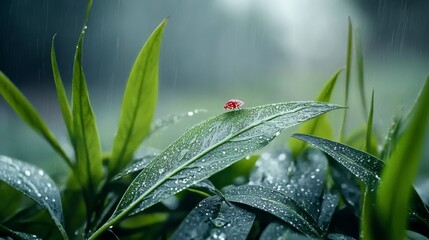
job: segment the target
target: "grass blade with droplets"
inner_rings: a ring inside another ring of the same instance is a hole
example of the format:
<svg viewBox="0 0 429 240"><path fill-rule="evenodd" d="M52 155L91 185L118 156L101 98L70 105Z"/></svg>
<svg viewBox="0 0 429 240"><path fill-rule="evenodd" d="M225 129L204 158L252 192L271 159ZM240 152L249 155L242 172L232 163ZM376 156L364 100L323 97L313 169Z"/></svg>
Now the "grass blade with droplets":
<svg viewBox="0 0 429 240"><path fill-rule="evenodd" d="M272 140L285 128L298 124L340 107L336 105L317 102L291 102L285 103L273 104L235 111L231 111L217 116L203 122L191 128L173 143L143 169L130 185L110 219L89 238L93 239L128 215L137 213L178 192L183 190L200 181L209 177L268 144Z"/></svg>
<svg viewBox="0 0 429 240"><path fill-rule="evenodd" d="M149 131L155 110L158 92L158 70L160 50L163 31L167 22L166 18L153 32L141 50L135 61L129 76L125 90L119 119L118 130L115 137L111 157L111 161L109 164L109 175L112 176L121 170L132 158L133 154Z"/></svg>

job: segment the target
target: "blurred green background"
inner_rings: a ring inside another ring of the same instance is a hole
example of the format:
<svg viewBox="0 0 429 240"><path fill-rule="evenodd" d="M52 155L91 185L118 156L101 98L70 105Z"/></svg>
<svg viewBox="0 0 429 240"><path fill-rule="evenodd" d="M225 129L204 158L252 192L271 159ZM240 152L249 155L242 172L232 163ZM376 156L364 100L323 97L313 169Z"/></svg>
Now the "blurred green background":
<svg viewBox="0 0 429 240"><path fill-rule="evenodd" d="M276 102L298 100L312 100L324 84L334 72L345 65L347 34L347 18L351 17L354 27L359 29L363 41L365 64L366 94L369 100L371 90L375 90L375 110L374 123L380 136L384 136L394 115L398 113L406 114L415 99L429 70L429 1L378 0L347 1L335 0L305 1L281 0L262 1L254 0L183 1L171 0L149 1L131 0L95 0L84 44L84 67L104 149L109 150L114 135L124 86L134 59L147 38L164 17L171 16L165 32L161 53L159 101L157 117L203 108L209 110L151 137L146 145L162 149L192 125L207 117L223 112L223 103L232 97L246 101L246 107ZM66 132L58 108L50 65L50 47L52 36L57 32L56 43L57 58L65 86L70 90L72 66L75 45L84 20L86 0L62 0L1 0L0 5L0 68L24 93L36 107L60 140L67 144ZM0 105L0 154L31 162L46 169L56 178L64 172L64 165L60 159L41 138L33 133L12 111L2 99ZM359 98L357 84L352 83L348 131L365 125ZM429 182L422 177L429 172L429 154L426 150L418 185L429 188ZM341 77L334 94L334 102L343 104L344 77ZM281 135L274 145L285 143L293 129ZM329 115L338 124L341 112Z"/></svg>

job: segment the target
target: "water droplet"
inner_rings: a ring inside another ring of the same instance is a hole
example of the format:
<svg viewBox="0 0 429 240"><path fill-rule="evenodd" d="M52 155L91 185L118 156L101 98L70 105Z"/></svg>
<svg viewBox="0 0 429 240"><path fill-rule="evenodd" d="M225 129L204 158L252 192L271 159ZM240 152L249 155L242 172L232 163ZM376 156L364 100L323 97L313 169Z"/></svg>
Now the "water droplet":
<svg viewBox="0 0 429 240"><path fill-rule="evenodd" d="M160 174L164 173L165 170L162 168L160 169L159 169L158 173L159 171L159 175Z"/></svg>
<svg viewBox="0 0 429 240"><path fill-rule="evenodd" d="M194 112L190 111L186 114L189 116L193 116L194 114Z"/></svg>
<svg viewBox="0 0 429 240"><path fill-rule="evenodd" d="M43 176L44 174L43 170L39 170L38 173L40 176Z"/></svg>
<svg viewBox="0 0 429 240"><path fill-rule="evenodd" d="M224 151L222 151L222 154L225 155L227 153Z"/></svg>
<svg viewBox="0 0 429 240"><path fill-rule="evenodd" d="M85 24L84 29L87 29L87 25L86 26Z"/></svg>
<svg viewBox="0 0 429 240"><path fill-rule="evenodd" d="M25 170L24 173L26 176L30 176L31 174L32 173L28 170Z"/></svg>

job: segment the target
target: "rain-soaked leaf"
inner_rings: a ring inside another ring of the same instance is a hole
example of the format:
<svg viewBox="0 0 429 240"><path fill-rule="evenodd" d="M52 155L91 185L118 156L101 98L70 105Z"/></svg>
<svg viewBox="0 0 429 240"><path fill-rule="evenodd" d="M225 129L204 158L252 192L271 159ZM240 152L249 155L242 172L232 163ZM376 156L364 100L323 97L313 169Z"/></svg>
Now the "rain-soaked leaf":
<svg viewBox="0 0 429 240"><path fill-rule="evenodd" d="M401 129L403 123L403 119L399 116L395 116L392 122L384 142L383 146L381 150L380 157L381 159L385 160L389 158L392 151L397 142L399 134L399 130Z"/></svg>
<svg viewBox="0 0 429 240"><path fill-rule="evenodd" d="M252 226L255 216L254 214L237 206L232 204L230 205L225 202L218 196L212 196L201 201L189 214L184 220L173 235L171 239L175 239L179 240L186 239L237 239L237 240L241 239L245 240Z"/></svg>
<svg viewBox="0 0 429 240"><path fill-rule="evenodd" d="M159 155L160 151L156 150L149 150L144 152L144 154L140 157L132 161L131 164L115 176L112 180L116 180L121 178L132 173L133 173L137 172L141 170L149 164L149 162L153 160L155 157Z"/></svg>
<svg viewBox="0 0 429 240"><path fill-rule="evenodd" d="M44 137L54 150L58 152L66 161L69 166L72 166L72 164L65 152L61 147L57 140L53 134L49 129L44 121L32 105L28 100L14 84L0 70L0 94L6 101L15 112L37 133Z"/></svg>
<svg viewBox="0 0 429 240"><path fill-rule="evenodd" d="M21 192L33 200L42 207L47 210L62 236L67 240L67 236L63 227L63 220L60 193L52 179L42 170L30 164L4 156L0 156L0 180L3 181L12 187Z"/></svg>
<svg viewBox="0 0 429 240"><path fill-rule="evenodd" d="M328 233L327 239L330 240L355 240L355 238L341 234L337 233L330 233L329 235Z"/></svg>
<svg viewBox="0 0 429 240"><path fill-rule="evenodd" d="M320 239L318 238L314 238L308 237L299 233L298 233L286 225L279 222L272 222L265 228L260 237L259 240L284 240L288 239L299 240L305 240Z"/></svg>
<svg viewBox="0 0 429 240"><path fill-rule="evenodd" d="M319 217L322 197L327 168L327 161L325 155L319 151L310 149L299 156L295 161L292 160L292 156L290 152L283 150L279 150L273 153L263 153L257 162L254 170L251 175L249 184L263 186L279 192L285 194L296 202L310 214L316 221Z"/></svg>
<svg viewBox="0 0 429 240"><path fill-rule="evenodd" d="M358 178L367 185L373 191L378 184L380 179L380 173L384 166L384 162L381 160L367 153L358 150L346 145L325 139L307 135L299 134L295 134L292 136L309 143L323 151L345 167ZM411 192L411 199L409 210L410 217L416 218L426 224L429 220L429 212L417 192L412 187Z"/></svg>
<svg viewBox="0 0 429 240"><path fill-rule="evenodd" d="M255 208L259 209L274 215L275 216L288 223L298 230L310 237L321 237L325 234L319 227L317 223L309 213L293 199L282 193L263 186L249 185L242 185L244 186L230 187L224 190L224 195L228 201L236 202L248 205Z"/></svg>
<svg viewBox="0 0 429 240"><path fill-rule="evenodd" d="M146 138L164 128L168 127L168 126L176 124L186 118L192 117L198 114L205 112L208 112L204 109L195 109L195 110L184 113L178 115L176 114L170 115L164 118L158 119L153 122L148 133L147 132Z"/></svg>
<svg viewBox="0 0 429 240"><path fill-rule="evenodd" d="M326 115L324 115L314 119L306 122L301 125L296 132L306 134L327 138L331 138L333 133L332 132L332 128L330 123ZM331 96L337 80L339 75L343 69L340 69L333 75L323 88L316 99L316 101L326 102L330 102ZM289 146L294 157L302 152L306 146L306 143L302 141L296 139L290 138Z"/></svg>
<svg viewBox="0 0 429 240"><path fill-rule="evenodd" d="M341 108L337 105L315 102L290 102L286 103L273 104L235 111L231 111L217 116L203 122L191 128L144 168L130 185L110 220L101 227L91 238L95 237L125 216L137 213L170 196L177 193L225 168L266 145L278 135L284 128L295 125L315 117L328 111Z"/></svg>
<svg viewBox="0 0 429 240"><path fill-rule="evenodd" d="M42 240L42 238L40 238L33 234L25 233L17 231L12 230L2 225L0 225L0 238L3 239L2 237L10 237L11 239L20 240ZM8 239L10 238L5 238Z"/></svg>
<svg viewBox="0 0 429 240"><path fill-rule="evenodd" d="M377 186L380 179L381 171L384 165L383 161L369 154L351 147L329 140L308 135L300 134L294 134L293 137L309 143L323 151L329 155L345 167L368 186L373 189Z"/></svg>
<svg viewBox="0 0 429 240"><path fill-rule="evenodd" d="M118 129L113 144L111 162L109 165L109 174L112 176L122 169L132 158L135 151L139 146L149 130L155 111L158 92L158 70L161 42L164 28L168 19L164 19L151 35L141 50L136 59L132 68L126 85L119 117Z"/></svg>
<svg viewBox="0 0 429 240"><path fill-rule="evenodd" d="M356 182L355 177L349 170L329 156L330 160L329 162L331 175L335 183L335 186L341 195L346 204L350 206L352 211L356 217L360 217L361 212L360 211L361 191L358 183Z"/></svg>
<svg viewBox="0 0 429 240"><path fill-rule="evenodd" d="M377 218L382 225L383 234L390 239L403 239L405 236L405 232L408 219L408 207L415 192L412 185L417 174L426 140L426 131L429 127L429 113L428 109L429 101L429 76L428 76L412 112L411 118L403 133L400 137L388 161L388 165L383 169L381 182L377 192L376 211ZM400 175L400 181L397 180Z"/></svg>
<svg viewBox="0 0 429 240"><path fill-rule="evenodd" d="M318 223L321 229L325 232L327 232L330 223L333 215L338 203L339 197L338 195L333 193L329 191L325 191L324 195L323 193L323 198L321 206L320 213L318 220Z"/></svg>
<svg viewBox="0 0 429 240"><path fill-rule="evenodd" d="M222 193L222 192L219 191L209 179L205 179L195 184L187 190L196 191L200 191L200 189L203 191L211 193L219 196L225 199L225 198Z"/></svg>

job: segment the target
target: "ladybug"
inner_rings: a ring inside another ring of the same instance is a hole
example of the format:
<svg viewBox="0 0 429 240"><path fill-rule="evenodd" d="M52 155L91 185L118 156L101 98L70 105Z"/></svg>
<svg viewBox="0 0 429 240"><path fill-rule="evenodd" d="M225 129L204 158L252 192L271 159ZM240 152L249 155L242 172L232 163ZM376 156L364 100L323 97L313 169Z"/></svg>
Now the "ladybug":
<svg viewBox="0 0 429 240"><path fill-rule="evenodd" d="M243 101L236 99L231 99L227 101L224 106L224 109L229 110L238 109L245 104L244 101Z"/></svg>

